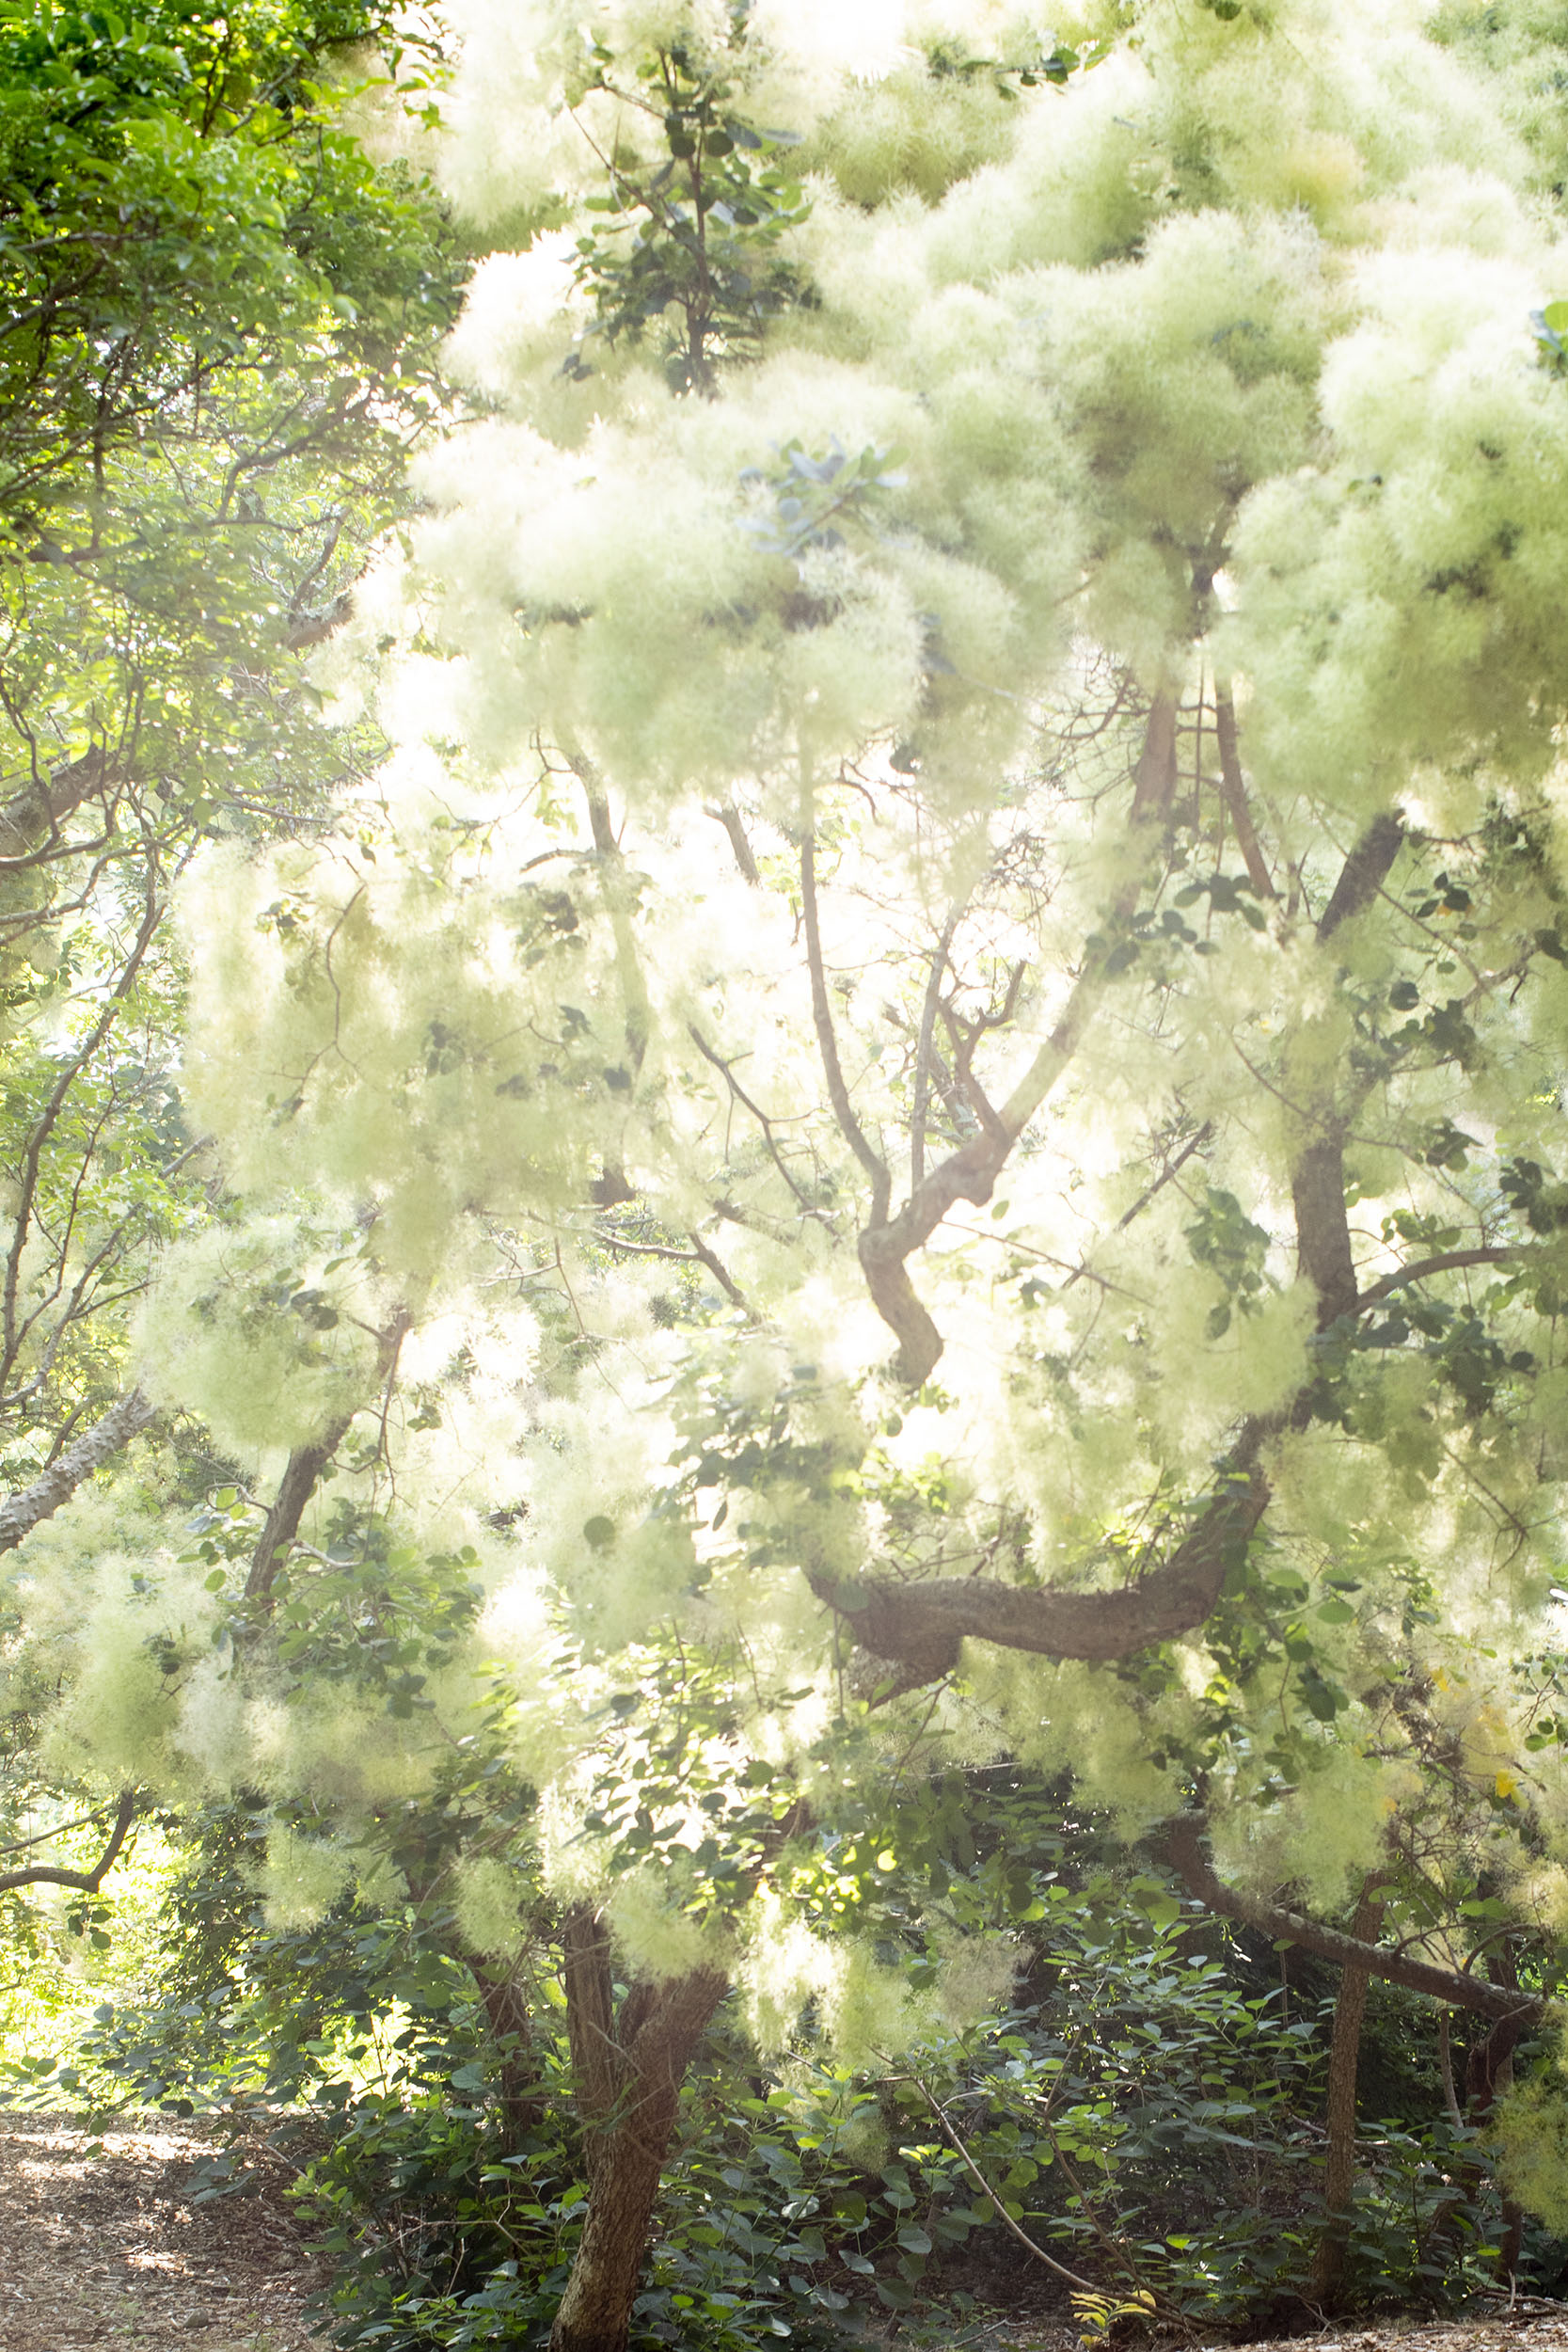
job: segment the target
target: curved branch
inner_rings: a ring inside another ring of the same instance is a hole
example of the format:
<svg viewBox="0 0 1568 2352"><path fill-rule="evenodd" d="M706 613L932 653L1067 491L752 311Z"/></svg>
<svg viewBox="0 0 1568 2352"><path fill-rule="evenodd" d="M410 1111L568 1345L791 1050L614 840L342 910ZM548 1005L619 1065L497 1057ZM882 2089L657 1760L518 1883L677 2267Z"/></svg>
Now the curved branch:
<svg viewBox="0 0 1568 2352"><path fill-rule="evenodd" d="M1541 2019L1548 2006L1544 1998L1367 1943L1291 1910L1238 1892L1219 1880L1199 1843L1203 1824L1200 1816L1178 1816L1165 1825L1165 1841L1170 1859L1189 1891L1212 1911L1234 1919L1279 1942L1298 1945L1343 1966L1357 1968L1444 2003L1498 2020L1517 2020L1522 2026Z"/></svg>
<svg viewBox="0 0 1568 2352"><path fill-rule="evenodd" d="M119 1798L109 1840L96 1866L87 1872L41 1865L30 1866L0 1875L0 1894L37 1884L54 1884L94 1895L98 1894L103 1880L119 1856L135 1817L137 1803L135 1791L127 1790Z"/></svg>
<svg viewBox="0 0 1568 2352"><path fill-rule="evenodd" d="M1358 1310L1375 1304L1405 1285L1419 1281L1440 1273L1485 1265L1498 1265L1516 1262L1526 1253L1520 1246L1499 1245L1471 1248L1438 1253L1401 1268L1360 1292L1357 1303Z"/></svg>
<svg viewBox="0 0 1568 2352"><path fill-rule="evenodd" d="M946 2138L1011 2234L1017 2238L1029 2253L1076 2291L1093 2296L1101 2292L1096 2283L1062 2265L1025 2233L975 2162L946 2112L923 2078L913 2074L911 2078L927 2103Z"/></svg>
<svg viewBox="0 0 1568 2352"><path fill-rule="evenodd" d="M1247 1420L1220 1471L1220 1485L1187 1535L1166 1561L1114 1591L1076 1592L1006 1584L978 1578L904 1582L879 1578L847 1582L807 1571L814 1591L847 1620L860 1647L897 1667L893 1688L907 1690L954 1672L966 1637L1064 1660L1108 1662L1198 1629L1216 1606L1228 1566L1240 1557L1267 1507L1271 1488L1257 1460L1263 1441L1298 1419L1306 1408L1306 1389L1279 1414ZM911 1383L927 1378L942 1353L942 1337L913 1288L906 1263L958 1199L987 1201L1011 1145L1070 1057L1104 980L1102 958L1081 973L1062 1019L1000 1115L999 1131L984 1130L929 1171L894 1218L863 1231L858 1249L875 1304L900 1342L899 1371ZM1341 1140L1335 1127L1305 1147L1292 1176L1300 1263L1318 1293L1320 1331L1358 1307L1346 1214ZM1316 931L1321 944L1376 897L1405 837L1398 814L1377 817L1348 857ZM1166 754L1167 716L1158 702L1151 714L1134 797L1134 814L1150 824L1167 804L1151 784ZM1119 904L1132 911L1136 883L1126 884Z"/></svg>
<svg viewBox="0 0 1568 2352"><path fill-rule="evenodd" d="M1275 1424L1258 1422L1244 1431L1219 1488L1180 1544L1163 1564L1116 1589L1086 1592L1007 1584L980 1578L930 1580L907 1583L879 1577L846 1585L825 1576L807 1576L818 1597L845 1617L860 1647L900 1667L896 1688L912 1688L954 1671L965 1638L1062 1660L1109 1662L1195 1629L1212 1613L1229 1568L1239 1561L1270 1500L1269 1483L1253 1457Z"/></svg>
<svg viewBox="0 0 1568 2352"><path fill-rule="evenodd" d="M928 1377L942 1351L942 1338L913 1287L907 1264L959 1199L979 1206L989 1202L1010 1151L1069 1064L1108 982L1109 947L1089 949L1059 1018L1007 1099L982 1130L913 1184L909 1198L894 1216L886 1216L886 1187L874 1196L872 1218L859 1238L858 1252L874 1305L899 1343L897 1367L901 1379L917 1387ZM1162 834L1176 785L1176 703L1171 693L1161 693L1152 704L1134 776L1130 832L1135 845ZM1135 855L1109 911L1113 923L1126 923L1136 910L1146 860ZM813 908L808 946L816 921Z"/></svg>

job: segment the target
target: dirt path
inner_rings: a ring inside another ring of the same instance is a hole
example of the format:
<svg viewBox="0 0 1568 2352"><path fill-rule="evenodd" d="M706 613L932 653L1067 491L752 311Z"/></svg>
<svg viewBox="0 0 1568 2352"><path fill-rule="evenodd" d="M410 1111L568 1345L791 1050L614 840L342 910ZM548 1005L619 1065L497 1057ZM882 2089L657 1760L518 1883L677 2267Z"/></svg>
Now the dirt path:
<svg viewBox="0 0 1568 2352"><path fill-rule="evenodd" d="M320 2352L325 2340L308 2331L301 2314L318 2276L301 2249L299 2226L277 2192L192 2206L180 2191L198 2155L217 2153L222 2143L199 2124L159 2120L103 2133L103 2154L87 2155L91 2139L67 2118L0 2113L0 2346L7 2352L97 2352L122 2345L147 2352Z"/></svg>
<svg viewBox="0 0 1568 2352"><path fill-rule="evenodd" d="M1232 2348L1232 2352L1568 2352L1568 2305L1522 2304L1510 2318L1499 2302L1497 2313L1439 2322L1420 2322L1402 2314L1377 2321L1328 2326L1302 2336Z"/></svg>

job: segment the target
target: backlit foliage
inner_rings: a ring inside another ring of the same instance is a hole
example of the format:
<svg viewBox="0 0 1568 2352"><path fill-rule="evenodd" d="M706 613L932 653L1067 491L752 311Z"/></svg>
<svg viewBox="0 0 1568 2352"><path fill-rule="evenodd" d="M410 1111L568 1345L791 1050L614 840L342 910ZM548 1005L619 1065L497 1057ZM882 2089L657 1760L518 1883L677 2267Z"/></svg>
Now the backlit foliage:
<svg viewBox="0 0 1568 2352"><path fill-rule="evenodd" d="M159 1688L98 1686L100 1732L138 1779L261 1788L369 1838L471 1738L534 1788L537 1864L553 1899L601 1901L627 1957L654 1979L732 1969L767 2041L812 1996L851 2057L919 2029L904 1981L822 1897L818 1828L845 1789L1004 1754L1077 1777L1131 1836L1198 1805L1226 1875L1332 1909L1386 1867L1431 1957L1464 1957L1463 1903L1484 1877L1524 1925L1559 1925L1568 1898L1568 1784L1557 1725L1568 1167L1562 1128L1568 388L1531 324L1568 278L1542 151L1555 38L1520 10L1495 44L1464 13L1316 1L1091 9L1054 39L999 9L468 6L440 168L488 237L450 355L476 409L419 462L425 514L383 555L314 675L344 726L374 716L391 756L341 794L331 837L204 852L179 894L195 974L182 1084L190 1120L217 1138L232 1227L172 1255L143 1326L147 1378L222 1432L243 1470ZM244 1566L286 1452L338 1454L277 1589ZM476 1935L494 1933L495 1877L461 1879ZM952 1976L982 2006L998 1982L987 1953Z"/></svg>

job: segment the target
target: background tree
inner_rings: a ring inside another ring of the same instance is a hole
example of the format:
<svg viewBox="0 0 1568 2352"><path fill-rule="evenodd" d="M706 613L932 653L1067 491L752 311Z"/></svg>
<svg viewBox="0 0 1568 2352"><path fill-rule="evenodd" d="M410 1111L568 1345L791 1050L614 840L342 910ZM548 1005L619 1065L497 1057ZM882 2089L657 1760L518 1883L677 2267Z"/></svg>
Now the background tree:
<svg viewBox="0 0 1568 2352"><path fill-rule="evenodd" d="M404 501L403 457L433 415L435 343L451 314L456 250L434 197L405 167L374 165L344 126L342 98L322 86L386 43L385 74L398 64L387 18L374 8L157 8L127 21L45 5L0 11L0 256L7 323L0 343L0 947L6 1019L0 1135L6 1190L0 1287L0 1547L9 1549L152 1419L124 1356L128 1321L164 1243L211 1216L212 1168L180 1110L174 1071L183 970L166 924L170 883L200 840L319 827L334 783L376 756L372 731L325 731L299 657L342 617L344 586ZM51 1850L40 1834L90 1808L103 1788L63 1786L31 1739L55 1677L37 1657L11 1678L0 1836L10 1886L102 1874L124 1843L127 1799L111 1794L101 1862Z"/></svg>

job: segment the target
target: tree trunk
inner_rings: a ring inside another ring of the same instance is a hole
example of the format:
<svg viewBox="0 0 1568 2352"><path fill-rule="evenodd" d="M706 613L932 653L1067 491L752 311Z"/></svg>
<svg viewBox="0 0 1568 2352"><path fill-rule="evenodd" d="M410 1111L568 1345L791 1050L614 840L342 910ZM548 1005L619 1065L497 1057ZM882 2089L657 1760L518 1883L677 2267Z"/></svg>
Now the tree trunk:
<svg viewBox="0 0 1568 2352"><path fill-rule="evenodd" d="M1523 2016L1499 2020L1469 2052L1466 2066L1466 2120L1479 2124L1488 2116L1497 2096L1513 2083L1514 2051L1527 2027ZM1497 2258L1497 2274L1513 2292L1522 2249L1524 2213L1515 2201L1505 2197L1501 2201L1502 2231ZM1505 1941L1490 1959L1488 1971L1494 1980L1516 1989L1518 1981L1517 1955L1512 1941Z"/></svg>
<svg viewBox="0 0 1568 2352"><path fill-rule="evenodd" d="M624 2352L649 2229L686 2067L728 1986L721 1971L703 1969L657 1984L640 1980L630 1987L616 2012L608 1935L590 1906L575 1906L564 1921L563 1940L567 2025L578 2109L583 2123L590 2197L585 2230L552 2328L549 2352Z"/></svg>
<svg viewBox="0 0 1568 2352"><path fill-rule="evenodd" d="M1438 2012L1437 2053L1439 2073L1446 2112L1455 2130L1463 2130L1464 2117L1458 2100L1452 2062L1451 2035L1451 2012L1444 2007Z"/></svg>
<svg viewBox="0 0 1568 2352"><path fill-rule="evenodd" d="M1366 1967L1346 1964L1336 2007L1328 2071L1326 2118L1328 2141L1323 2191L1324 2217L1314 2265L1314 2291L1321 2304L1330 2308L1341 2292L1353 2221L1358 2059L1370 1976ZM1374 1877L1364 1882L1351 1933L1358 1942L1369 1943L1374 1939L1383 1901Z"/></svg>
<svg viewBox="0 0 1568 2352"><path fill-rule="evenodd" d="M532 2021L524 1986L514 1973L499 1977L474 1956L464 1954L478 1987L499 2058L500 2104L509 2146L540 2124L545 2106L538 2074L539 2061L533 2043Z"/></svg>

